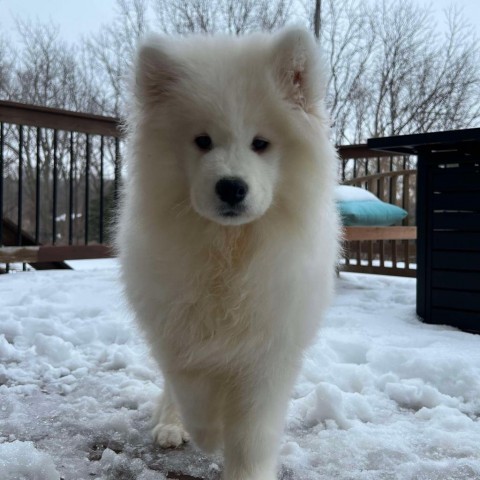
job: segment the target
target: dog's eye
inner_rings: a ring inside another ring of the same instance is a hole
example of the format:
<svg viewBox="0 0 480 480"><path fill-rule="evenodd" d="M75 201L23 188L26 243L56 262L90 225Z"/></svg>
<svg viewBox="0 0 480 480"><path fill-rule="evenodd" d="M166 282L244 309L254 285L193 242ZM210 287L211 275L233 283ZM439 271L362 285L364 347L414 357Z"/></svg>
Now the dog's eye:
<svg viewBox="0 0 480 480"><path fill-rule="evenodd" d="M201 150L207 151L213 148L213 143L211 137L207 135L200 135L196 137L194 141L197 147Z"/></svg>
<svg viewBox="0 0 480 480"><path fill-rule="evenodd" d="M270 144L268 141L261 138L255 137L257 138L254 138L251 144L251 147L253 151L258 152L262 152L266 150Z"/></svg>

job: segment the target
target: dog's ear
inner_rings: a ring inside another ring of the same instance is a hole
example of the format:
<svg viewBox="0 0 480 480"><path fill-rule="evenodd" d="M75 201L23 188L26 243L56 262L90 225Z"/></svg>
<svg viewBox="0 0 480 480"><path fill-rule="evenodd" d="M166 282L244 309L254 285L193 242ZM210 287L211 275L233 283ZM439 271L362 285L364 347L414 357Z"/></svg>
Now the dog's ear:
<svg viewBox="0 0 480 480"><path fill-rule="evenodd" d="M152 35L146 38L138 47L135 69L135 91L138 99L150 101L158 101L167 96L181 75L180 68L175 59L167 53L168 47L168 40L161 37Z"/></svg>
<svg viewBox="0 0 480 480"><path fill-rule="evenodd" d="M278 33L273 50L273 60L276 79L286 99L298 105L307 112L325 95L325 80L320 67L319 49L312 35L303 28L289 28Z"/></svg>

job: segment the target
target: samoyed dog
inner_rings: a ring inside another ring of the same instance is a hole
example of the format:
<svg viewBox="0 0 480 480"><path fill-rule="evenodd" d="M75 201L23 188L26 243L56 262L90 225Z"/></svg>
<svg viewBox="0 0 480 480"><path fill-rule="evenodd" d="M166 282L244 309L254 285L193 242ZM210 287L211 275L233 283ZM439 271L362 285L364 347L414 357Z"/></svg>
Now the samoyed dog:
<svg viewBox="0 0 480 480"><path fill-rule="evenodd" d="M275 480L278 449L291 390L302 361L302 352L314 338L322 314L332 297L339 227L333 195L337 174L337 156L329 140L329 120L324 107L324 73L313 38L305 30L288 28L274 34L254 34L243 37L215 36L193 36L182 38L148 37L139 47L136 60L131 109L128 120L127 176L117 238L126 294L165 378L164 392L154 416L154 438L161 447L176 447L189 439L206 452L224 449L224 480Z"/></svg>

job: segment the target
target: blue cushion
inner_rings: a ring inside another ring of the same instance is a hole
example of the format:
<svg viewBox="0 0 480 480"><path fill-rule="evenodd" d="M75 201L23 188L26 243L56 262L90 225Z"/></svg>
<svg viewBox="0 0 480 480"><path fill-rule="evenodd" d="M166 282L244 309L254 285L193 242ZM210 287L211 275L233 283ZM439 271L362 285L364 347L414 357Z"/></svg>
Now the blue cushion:
<svg viewBox="0 0 480 480"><path fill-rule="evenodd" d="M384 201L376 200L354 201L338 201L337 203L344 226L389 226L400 222L409 213L397 206L383 202Z"/></svg>

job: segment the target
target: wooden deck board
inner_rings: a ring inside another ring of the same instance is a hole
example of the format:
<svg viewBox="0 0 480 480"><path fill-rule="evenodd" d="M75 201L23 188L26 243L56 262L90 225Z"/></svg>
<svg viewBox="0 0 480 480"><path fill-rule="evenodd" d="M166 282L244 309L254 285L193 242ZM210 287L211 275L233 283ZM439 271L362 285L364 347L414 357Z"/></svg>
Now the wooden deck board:
<svg viewBox="0 0 480 480"><path fill-rule="evenodd" d="M394 227L344 227L344 241L386 240L412 240L416 239L417 233L416 227L392 226Z"/></svg>

